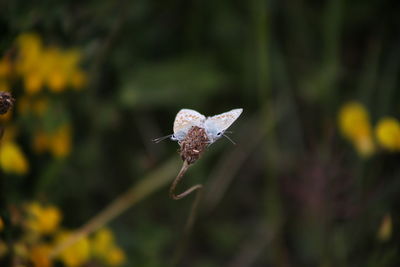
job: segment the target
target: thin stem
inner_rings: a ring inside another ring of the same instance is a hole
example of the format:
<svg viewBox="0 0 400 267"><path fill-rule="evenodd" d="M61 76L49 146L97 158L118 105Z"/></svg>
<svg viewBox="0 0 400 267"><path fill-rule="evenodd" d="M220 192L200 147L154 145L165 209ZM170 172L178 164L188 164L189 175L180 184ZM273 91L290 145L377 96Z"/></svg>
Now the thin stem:
<svg viewBox="0 0 400 267"><path fill-rule="evenodd" d="M192 187L183 193L179 195L178 196L178 197L184 194L185 193L183 197L187 195L197 189L199 189L196 193L196 195L191 207L189 216L188 217L185 225L184 232L183 236L175 252L172 263L172 266L177 266L184 254L187 247L187 246L189 239L191 233L196 219L199 206L203 195L201 190L202 186L203 185L197 185ZM185 173L188 167L187 165L186 168ZM179 182L178 177L177 178L178 182L175 185ZM181 178L183 175L182 173Z"/></svg>
<svg viewBox="0 0 400 267"><path fill-rule="evenodd" d="M169 191L170 197L175 200L178 200L183 198L188 195L194 191L198 190L203 188L204 187L200 184L195 185L191 187L182 193L177 195L174 192L177 185L182 179L184 175L189 167L189 163L185 160L180 171L175 179L172 184Z"/></svg>

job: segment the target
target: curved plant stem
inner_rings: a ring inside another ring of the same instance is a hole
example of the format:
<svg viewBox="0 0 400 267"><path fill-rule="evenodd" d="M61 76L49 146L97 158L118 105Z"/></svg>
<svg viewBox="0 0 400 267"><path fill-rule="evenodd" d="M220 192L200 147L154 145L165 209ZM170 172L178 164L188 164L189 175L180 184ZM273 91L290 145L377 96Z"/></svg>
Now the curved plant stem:
<svg viewBox="0 0 400 267"><path fill-rule="evenodd" d="M188 195L194 191L198 190L203 188L204 187L200 184L195 185L191 187L182 193L177 195L174 192L177 185L182 179L184 175L189 167L190 166L188 162L185 160L180 171L175 179L172 184L169 191L170 197L174 199L174 200L178 200L183 198Z"/></svg>
<svg viewBox="0 0 400 267"><path fill-rule="evenodd" d="M174 192L178 184L182 179L189 167L191 165L185 160L180 171L175 179L171 185L170 190L170 197L174 199L174 200L178 200L183 198L193 192L198 190L195 198L191 207L189 217L188 217L185 225L184 232L183 236L174 255L172 265L174 266L178 264L184 254L185 249L187 245L189 238L191 232L195 221L198 208L201 199L203 186L200 184L195 185L191 187L182 193L177 195Z"/></svg>

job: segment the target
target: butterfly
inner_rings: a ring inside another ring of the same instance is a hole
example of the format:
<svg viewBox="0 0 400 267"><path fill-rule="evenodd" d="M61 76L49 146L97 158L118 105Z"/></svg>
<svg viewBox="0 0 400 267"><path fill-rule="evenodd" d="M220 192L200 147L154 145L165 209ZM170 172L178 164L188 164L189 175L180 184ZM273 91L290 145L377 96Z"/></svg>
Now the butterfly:
<svg viewBox="0 0 400 267"><path fill-rule="evenodd" d="M157 143L167 138L171 138L171 140L181 142L186 136L189 130L194 126L196 126L205 129L208 138L210 143L211 144L218 140L220 137L225 136L231 141L224 133L234 122L241 114L244 109L240 108L238 109L234 109L227 112L206 118L205 116L194 110L190 109L181 109L177 114L174 121L173 130L173 134L163 137L152 140Z"/></svg>

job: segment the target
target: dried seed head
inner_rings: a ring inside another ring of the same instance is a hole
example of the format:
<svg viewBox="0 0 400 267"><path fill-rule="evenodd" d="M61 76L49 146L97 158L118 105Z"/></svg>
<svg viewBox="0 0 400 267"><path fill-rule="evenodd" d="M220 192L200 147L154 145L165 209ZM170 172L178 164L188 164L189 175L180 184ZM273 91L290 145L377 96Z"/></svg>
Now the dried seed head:
<svg viewBox="0 0 400 267"><path fill-rule="evenodd" d="M13 106L15 100L9 92L0 92L0 115L7 113L9 109Z"/></svg>
<svg viewBox="0 0 400 267"><path fill-rule="evenodd" d="M186 136L180 143L180 153L182 160L187 161L188 164L191 164L198 160L200 156L205 150L208 144L209 144L209 140L206 133L204 128L196 127L198 126L193 126L188 132Z"/></svg>

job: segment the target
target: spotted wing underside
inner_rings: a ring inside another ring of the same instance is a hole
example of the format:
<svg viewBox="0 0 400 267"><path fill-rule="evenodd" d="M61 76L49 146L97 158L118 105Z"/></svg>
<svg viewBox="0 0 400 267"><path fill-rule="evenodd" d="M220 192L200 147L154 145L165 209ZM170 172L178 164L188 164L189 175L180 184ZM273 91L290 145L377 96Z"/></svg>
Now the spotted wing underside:
<svg viewBox="0 0 400 267"><path fill-rule="evenodd" d="M206 124L211 125L213 126L211 127L215 127L218 132L224 131L230 127L233 123L240 115L242 113L243 109L239 108L241 109L234 109L230 111L207 118L206 123Z"/></svg>
<svg viewBox="0 0 400 267"><path fill-rule="evenodd" d="M190 109L181 109L176 115L173 127L174 134L181 132L183 132L187 133L188 130L193 126L204 127L205 117L205 116L194 110Z"/></svg>

